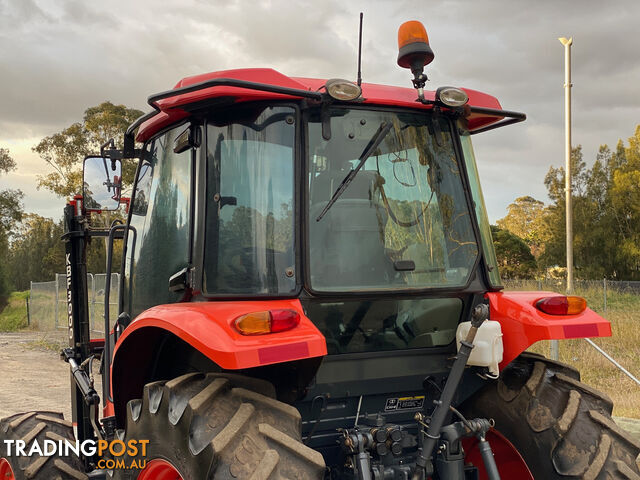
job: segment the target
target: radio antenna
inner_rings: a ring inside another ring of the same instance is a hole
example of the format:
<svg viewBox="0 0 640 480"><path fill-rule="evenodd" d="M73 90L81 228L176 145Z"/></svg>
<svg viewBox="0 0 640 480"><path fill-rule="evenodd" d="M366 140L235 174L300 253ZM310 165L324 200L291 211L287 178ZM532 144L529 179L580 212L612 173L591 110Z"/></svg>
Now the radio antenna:
<svg viewBox="0 0 640 480"><path fill-rule="evenodd" d="M360 12L359 35L359 39L358 60L357 83L358 86L361 86L362 81L361 74L361 65L362 43L362 39L363 17L363 12Z"/></svg>

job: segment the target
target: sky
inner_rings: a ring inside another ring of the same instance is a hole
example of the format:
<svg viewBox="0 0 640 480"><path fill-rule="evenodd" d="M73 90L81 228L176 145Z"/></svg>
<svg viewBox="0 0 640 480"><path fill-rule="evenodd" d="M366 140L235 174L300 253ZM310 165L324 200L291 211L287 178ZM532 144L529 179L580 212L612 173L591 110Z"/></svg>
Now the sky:
<svg viewBox="0 0 640 480"><path fill-rule="evenodd" d="M581 144L587 165L592 164L601 143L614 148L619 138L627 140L640 122L640 51L637 39L640 4L637 0L611 1L425 1L268 0L264 1L214 0L112 0L103 3L80 0L0 0L0 147L9 149L19 168L0 178L0 188L19 188L25 193L24 210L59 220L65 200L37 187L36 176L49 172L47 165L30 149L42 139L82 119L84 110L106 100L147 111L146 99L150 94L170 88L184 76L233 68L270 67L290 76L354 79L356 74L359 11L364 13L362 72L364 82L411 86L409 72L397 66L397 27L406 20L420 20L425 24L436 59L427 67L428 89L449 85L481 90L497 97L504 109L526 112L528 121L472 137L490 221L503 217L513 199L527 194L548 203L543 179L550 166L564 165L564 48L557 37L572 37L573 145Z"/></svg>

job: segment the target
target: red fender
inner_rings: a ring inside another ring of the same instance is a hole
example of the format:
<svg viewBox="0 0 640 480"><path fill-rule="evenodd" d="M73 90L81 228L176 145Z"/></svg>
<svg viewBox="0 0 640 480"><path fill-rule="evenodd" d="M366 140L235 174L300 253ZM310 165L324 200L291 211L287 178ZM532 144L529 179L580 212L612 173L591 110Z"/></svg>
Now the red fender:
<svg viewBox="0 0 640 480"><path fill-rule="evenodd" d="M486 439L490 444L501 479L526 480L535 480L524 460L513 444L498 431L493 428L487 432ZM488 480L488 476L482 458L479 448L479 441L476 437L467 438L462 439L463 447L465 451L465 462L470 463L478 468L479 480Z"/></svg>
<svg viewBox="0 0 640 480"><path fill-rule="evenodd" d="M552 296L562 296L558 293L533 291L525 292L492 292L485 294L490 304L490 319L500 322L502 328L504 349L503 360L500 364L501 369L505 367L522 352L535 343L541 340L583 338L611 336L611 323L588 308L580 314L574 315L550 315L538 310L535 306L536 302L542 298Z"/></svg>
<svg viewBox="0 0 640 480"><path fill-rule="evenodd" d="M194 347L222 368L229 370L242 369L327 355L326 341L324 336L306 316L298 299L289 300L201 302L177 303L152 307L138 316L125 331L115 348L114 357L118 354L120 347L127 342L127 338L139 330L148 327L156 327L169 331ZM244 314L275 309L290 309L300 313L300 324L288 331L261 335L246 336L239 333L232 324L235 319Z"/></svg>

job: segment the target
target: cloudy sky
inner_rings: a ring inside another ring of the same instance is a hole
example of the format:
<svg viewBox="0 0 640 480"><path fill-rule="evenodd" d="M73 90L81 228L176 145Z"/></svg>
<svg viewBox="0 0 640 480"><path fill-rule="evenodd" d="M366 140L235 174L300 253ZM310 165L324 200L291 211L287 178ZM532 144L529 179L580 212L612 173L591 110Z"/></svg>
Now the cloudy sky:
<svg viewBox="0 0 640 480"><path fill-rule="evenodd" d="M367 1L321 0L298 2L291 0L252 1L226 0L125 1L91 2L84 0L0 0L0 147L9 148L19 170L0 178L0 188L21 188L25 194L25 210L58 219L65 201L36 188L36 175L47 172L45 163L30 151L39 140L81 119L85 109L107 100L147 111L145 100L149 94L170 88L182 77L209 71L248 67L271 67L291 76L341 77L355 79L358 13L364 11L363 81L410 87L410 74L396 65L398 25L413 18L425 23L436 58L428 68L431 89L441 85L464 86L494 94L506 109L526 112L527 122L473 137L490 218L493 222L505 215L508 204L517 196L528 195L547 201L543 178L549 167L564 164L564 50L557 37L572 36L574 145L582 143L586 161L592 162L600 144L614 146L619 138L627 139L640 121L640 52L637 39L640 2L633 0L605 2L597 1Z"/></svg>

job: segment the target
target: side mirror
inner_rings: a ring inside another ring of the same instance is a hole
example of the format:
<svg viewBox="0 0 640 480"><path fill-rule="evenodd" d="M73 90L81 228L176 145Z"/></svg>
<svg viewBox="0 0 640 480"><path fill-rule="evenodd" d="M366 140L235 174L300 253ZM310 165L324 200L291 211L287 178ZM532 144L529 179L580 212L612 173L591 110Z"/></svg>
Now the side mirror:
<svg viewBox="0 0 640 480"><path fill-rule="evenodd" d="M95 211L115 210L119 208L122 185L121 174L121 161L102 157L89 156L84 159L83 172L83 190L84 206L86 210Z"/></svg>

